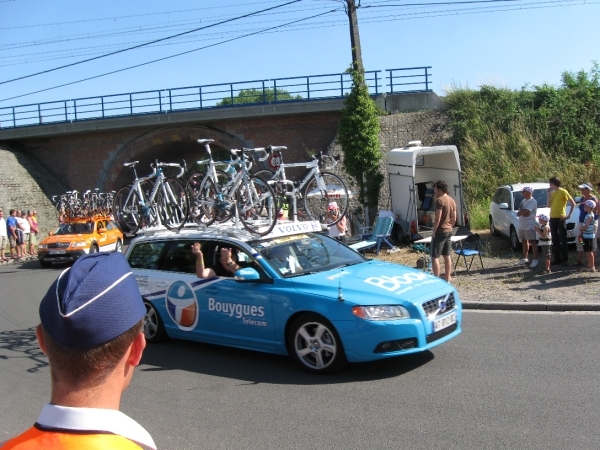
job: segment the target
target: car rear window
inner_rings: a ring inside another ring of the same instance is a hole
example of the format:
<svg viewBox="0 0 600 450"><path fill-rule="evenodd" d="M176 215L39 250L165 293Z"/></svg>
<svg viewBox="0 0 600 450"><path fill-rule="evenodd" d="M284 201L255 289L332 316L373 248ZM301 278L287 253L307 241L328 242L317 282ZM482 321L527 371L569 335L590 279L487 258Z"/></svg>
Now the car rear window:
<svg viewBox="0 0 600 450"><path fill-rule="evenodd" d="M143 242L135 245L130 254L128 260L132 269L144 269L157 270L159 266L160 258L167 243L163 241L164 242Z"/></svg>

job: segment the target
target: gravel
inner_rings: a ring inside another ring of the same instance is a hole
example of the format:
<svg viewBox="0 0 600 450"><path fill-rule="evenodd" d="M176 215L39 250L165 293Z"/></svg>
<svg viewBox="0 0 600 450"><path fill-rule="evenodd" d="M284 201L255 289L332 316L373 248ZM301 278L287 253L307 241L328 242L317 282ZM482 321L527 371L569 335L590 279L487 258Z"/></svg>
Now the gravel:
<svg viewBox="0 0 600 450"><path fill-rule="evenodd" d="M600 310L600 273L583 272L578 266L552 266L552 274L543 274L544 262L540 260L537 269L531 269L526 266L515 266L521 257L520 253L513 253L506 238L491 237L489 231L478 231L483 241L484 254L483 259L484 270L482 272L478 257L474 261L471 270L467 274L462 258L452 279L452 283L456 288L465 307L477 309L563 310ZM381 252L377 258L401 263L413 267L417 267L417 260L423 255L408 247L404 247L395 253ZM573 263L576 259L576 248L570 248L569 261ZM453 253L453 264L457 256Z"/></svg>

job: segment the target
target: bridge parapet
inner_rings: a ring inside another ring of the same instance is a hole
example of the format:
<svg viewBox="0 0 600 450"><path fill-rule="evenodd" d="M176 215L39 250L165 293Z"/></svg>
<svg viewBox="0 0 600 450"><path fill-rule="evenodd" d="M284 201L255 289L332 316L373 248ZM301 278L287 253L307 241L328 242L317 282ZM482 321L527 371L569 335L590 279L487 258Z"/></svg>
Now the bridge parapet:
<svg viewBox="0 0 600 450"><path fill-rule="evenodd" d="M231 108L243 106L306 102L330 99L342 99L349 93L352 85L351 73L342 73L248 81L138 92L7 107L0 108L0 129L7 129L70 123L83 121L166 113L222 108ZM371 95L407 93L430 93L431 75L428 67L385 69L385 75L380 71L365 71L365 79Z"/></svg>

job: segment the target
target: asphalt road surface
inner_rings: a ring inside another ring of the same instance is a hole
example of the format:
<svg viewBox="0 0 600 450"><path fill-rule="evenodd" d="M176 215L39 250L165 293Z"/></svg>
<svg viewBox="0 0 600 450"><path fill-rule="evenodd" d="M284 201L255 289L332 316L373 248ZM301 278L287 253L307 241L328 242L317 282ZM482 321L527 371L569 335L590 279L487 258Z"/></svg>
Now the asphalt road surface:
<svg viewBox="0 0 600 450"><path fill-rule="evenodd" d="M600 373L599 354L600 331L599 314L471 312L464 313L463 334L455 340L422 355L348 366L343 372L332 376L315 376L298 371L288 358L215 346L174 341L148 346L141 364L122 402L122 409L149 430L160 449L546 449L598 449L600 441ZM35 341L34 328L38 322L38 302L62 268L40 269L36 261L24 265L0 266L0 442L29 427L34 422L43 403L49 400L49 368Z"/></svg>

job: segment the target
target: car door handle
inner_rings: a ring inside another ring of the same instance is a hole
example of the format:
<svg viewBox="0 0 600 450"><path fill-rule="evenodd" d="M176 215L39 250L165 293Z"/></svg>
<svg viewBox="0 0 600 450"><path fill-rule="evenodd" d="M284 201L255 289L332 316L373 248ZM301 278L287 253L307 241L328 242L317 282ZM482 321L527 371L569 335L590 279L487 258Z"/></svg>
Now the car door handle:
<svg viewBox="0 0 600 450"><path fill-rule="evenodd" d="M216 294L220 291L216 288L212 287L207 287L209 288L205 288L204 291L209 294Z"/></svg>
<svg viewBox="0 0 600 450"><path fill-rule="evenodd" d="M156 286L161 287L166 287L169 285L166 282L158 281L156 282Z"/></svg>

